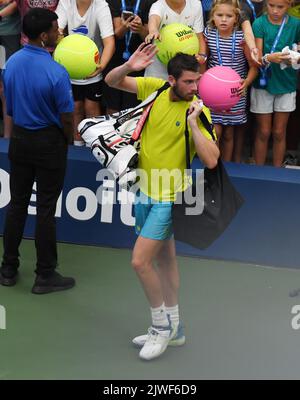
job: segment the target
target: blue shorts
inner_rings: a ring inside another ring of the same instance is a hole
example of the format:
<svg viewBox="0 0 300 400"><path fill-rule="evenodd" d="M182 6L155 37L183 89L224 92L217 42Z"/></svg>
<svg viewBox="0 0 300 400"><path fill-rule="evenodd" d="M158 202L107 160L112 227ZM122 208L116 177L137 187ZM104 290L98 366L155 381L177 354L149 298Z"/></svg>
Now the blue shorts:
<svg viewBox="0 0 300 400"><path fill-rule="evenodd" d="M142 191L136 193L134 209L135 209L135 228L136 234L143 236L141 237L157 240L166 240L171 238L173 234L172 223L172 202L163 202L157 201L145 195Z"/></svg>

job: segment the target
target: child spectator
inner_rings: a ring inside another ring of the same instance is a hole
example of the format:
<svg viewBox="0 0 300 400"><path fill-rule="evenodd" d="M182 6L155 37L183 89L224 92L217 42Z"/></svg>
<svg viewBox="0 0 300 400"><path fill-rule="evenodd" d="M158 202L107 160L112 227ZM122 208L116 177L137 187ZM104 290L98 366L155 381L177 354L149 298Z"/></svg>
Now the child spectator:
<svg viewBox="0 0 300 400"><path fill-rule="evenodd" d="M246 106L246 90L255 78L257 74L257 68L252 63L249 50L245 44L243 31L237 29L239 22L239 16L240 12L237 0L216 0L213 5L208 26L204 31L204 35L206 39L206 50L205 52L208 56L208 68L220 65L230 67L238 73L242 79L242 83L239 92L241 99L228 113L215 112L211 109L212 120L215 125L217 135L219 139L222 137L221 143L221 155L223 160L228 161L232 160L234 145L234 135L237 135L237 147L235 150L234 161L240 161L241 157L242 145L241 141L243 137L244 125L247 121Z"/></svg>
<svg viewBox="0 0 300 400"><path fill-rule="evenodd" d="M83 118L101 115L101 110L100 101L103 94L103 81L102 72L108 64L115 50L114 34L111 13L108 5L105 0L60 0L56 12L58 16L58 23L61 34L66 27L68 28L68 34L80 33L85 35L94 40L99 49L100 57L100 64L94 73L84 79L71 79L73 94L75 103L74 120L74 145L85 145L77 131L77 127Z"/></svg>
<svg viewBox="0 0 300 400"><path fill-rule="evenodd" d="M189 26L195 31L199 39L200 49L199 54L203 52L204 41L203 34L204 26L203 21L202 6L200 0L159 0L153 4L150 10L148 27L149 29L149 33L145 40L146 43L150 43L154 39L160 39L159 31L163 26L175 23L181 23ZM168 76L166 66L159 61L157 57L155 57L154 62L145 69L145 76L157 77L162 79L167 80Z"/></svg>
<svg viewBox="0 0 300 400"><path fill-rule="evenodd" d="M258 50L255 43L255 40L252 28L252 25L256 18L262 15L265 5L265 0L241 0L239 1L241 12L241 26L244 33L246 43L250 50L252 59L258 63Z"/></svg>
<svg viewBox="0 0 300 400"><path fill-rule="evenodd" d="M144 40L148 33L148 16L150 8L155 0L107 0L111 10L115 34L116 44L116 50L108 66L105 71L105 74L114 68L122 64L127 56L133 53ZM104 82L104 102L107 108L106 111L108 114L135 106L139 103L135 94L122 91L109 87ZM135 72L132 76L144 76L144 71ZM126 14L128 11L134 15Z"/></svg>
<svg viewBox="0 0 300 400"><path fill-rule="evenodd" d="M287 13L291 4L291 0L267 0L267 13L258 18L254 21L253 28L256 39L256 43L262 58L262 66L259 77L254 83L251 93L251 112L255 113L258 126L254 146L254 156L256 164L263 165L266 160L269 139L272 134L273 140L273 165L279 167L282 165L285 153L286 145L286 129L290 113L295 110L296 105L297 71L290 66L284 69L280 69L280 63L290 64L290 56L282 53L282 49L286 46L292 47L293 43L300 43L300 20L290 16Z"/></svg>

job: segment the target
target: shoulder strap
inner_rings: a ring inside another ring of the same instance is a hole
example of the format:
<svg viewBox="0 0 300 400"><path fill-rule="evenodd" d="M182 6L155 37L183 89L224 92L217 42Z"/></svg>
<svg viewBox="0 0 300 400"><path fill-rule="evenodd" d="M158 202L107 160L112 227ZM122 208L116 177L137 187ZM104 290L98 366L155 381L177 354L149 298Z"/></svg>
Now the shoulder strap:
<svg viewBox="0 0 300 400"><path fill-rule="evenodd" d="M216 140L215 136L213 132L213 124L210 123L207 117L204 112L201 112L201 115L200 113L199 117L204 127L208 132L211 136L214 142L216 142Z"/></svg>
<svg viewBox="0 0 300 400"><path fill-rule="evenodd" d="M169 83L165 81L164 85L151 95L154 95L154 99L145 107L145 105L144 105L142 114L140 117L136 126L129 142L129 144L134 144L134 142L138 141L142 132L142 130L148 117L156 98L165 90L169 87ZM141 107L141 104L138 106ZM144 100L147 101L148 99Z"/></svg>
<svg viewBox="0 0 300 400"><path fill-rule="evenodd" d="M185 143L186 161L187 169L189 170L191 166L190 161L190 154L189 137L188 124L187 119L189 114L189 110L186 111L185 124ZM215 143L217 141L213 132L213 126L209 121L207 117L204 112L200 113L199 117L205 129L208 131L212 138Z"/></svg>
<svg viewBox="0 0 300 400"><path fill-rule="evenodd" d="M116 118L116 124L115 122L114 126L116 129L120 126L125 122L131 118L136 111L142 108L146 108L147 106L151 104L152 105L156 98L165 90L170 86L168 82L165 82L162 87L161 87L156 91L150 94L144 101L133 108L128 112L123 114L120 116ZM150 111L151 106L148 111L148 114Z"/></svg>

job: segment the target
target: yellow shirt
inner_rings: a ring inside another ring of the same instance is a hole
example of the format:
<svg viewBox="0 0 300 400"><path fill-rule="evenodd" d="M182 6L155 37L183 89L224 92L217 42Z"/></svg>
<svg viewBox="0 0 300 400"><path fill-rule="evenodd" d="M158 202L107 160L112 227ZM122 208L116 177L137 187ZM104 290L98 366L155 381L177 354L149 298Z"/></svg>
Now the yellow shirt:
<svg viewBox="0 0 300 400"><path fill-rule="evenodd" d="M156 200L165 201L174 201L176 196L176 192L182 191L186 187L184 170L186 169L185 138L185 120L186 110L189 108L190 102L182 101L175 102L170 100L170 87L162 92L155 101L142 131L141 140L141 147L138 167L141 175L140 182L140 188L143 193ZM150 78L136 77L138 99L142 100L146 99L149 95L163 86L164 81L157 78ZM190 136L190 159L193 160L196 152L190 128L188 125ZM198 125L202 132L207 138L212 139L210 134L206 130L199 119ZM209 121L211 121L210 112L205 106L204 111Z"/></svg>

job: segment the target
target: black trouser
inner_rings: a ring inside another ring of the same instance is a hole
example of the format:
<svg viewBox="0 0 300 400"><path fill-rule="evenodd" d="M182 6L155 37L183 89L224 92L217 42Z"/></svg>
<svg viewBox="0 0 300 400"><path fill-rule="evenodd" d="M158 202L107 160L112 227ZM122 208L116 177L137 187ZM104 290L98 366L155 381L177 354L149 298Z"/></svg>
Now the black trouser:
<svg viewBox="0 0 300 400"><path fill-rule="evenodd" d="M10 182L11 200L7 211L3 235L4 252L1 270L3 275L9 277L15 274L19 265L19 248L22 238L27 215L27 211L34 181L36 181L36 199L37 213L36 218L35 241L37 260L35 272L40 275L47 276L52 274L57 264L56 227L55 217L56 203L62 189L64 180L67 154L67 144L62 132L57 126L52 126L36 131L27 130L21 127L15 126L10 140L9 155L11 169L10 174Z"/></svg>

